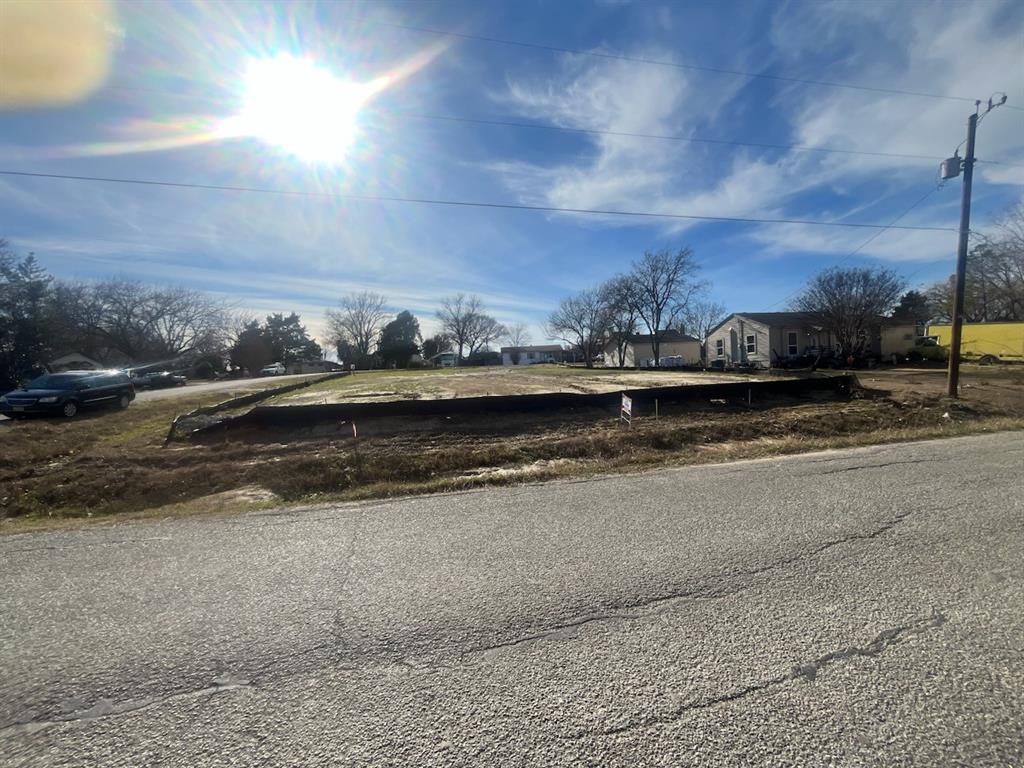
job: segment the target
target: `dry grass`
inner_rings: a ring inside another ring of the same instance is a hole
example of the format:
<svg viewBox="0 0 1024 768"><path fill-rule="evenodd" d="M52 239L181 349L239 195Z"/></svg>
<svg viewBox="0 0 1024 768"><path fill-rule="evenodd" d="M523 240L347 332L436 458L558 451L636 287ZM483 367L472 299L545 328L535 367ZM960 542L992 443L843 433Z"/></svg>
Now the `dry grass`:
<svg viewBox="0 0 1024 768"><path fill-rule="evenodd" d="M221 394L186 400L137 403L125 412L100 414L74 421L34 420L0 428L0 531L19 531L55 521L227 511L256 504L366 498L452 490L671 465L716 462L823 449L1024 428L1024 369L966 369L963 400L949 401L942 396L942 372L877 371L861 376L869 389L847 402L807 400L700 408L678 407L662 414L662 419L639 418L629 430L601 413L577 413L557 420L548 415L437 421L401 431L361 423L358 443L347 432L296 439L294 435L263 435L260 442L233 439L214 445L161 445L169 422L178 412L225 397Z"/></svg>

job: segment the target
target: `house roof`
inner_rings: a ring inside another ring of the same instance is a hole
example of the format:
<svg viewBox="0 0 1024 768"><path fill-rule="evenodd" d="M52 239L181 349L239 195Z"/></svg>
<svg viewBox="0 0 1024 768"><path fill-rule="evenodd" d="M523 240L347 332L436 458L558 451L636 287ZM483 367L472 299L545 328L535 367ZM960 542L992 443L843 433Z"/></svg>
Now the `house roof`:
<svg viewBox="0 0 1024 768"><path fill-rule="evenodd" d="M561 345L536 345L532 346L510 347L500 347L501 354L519 352L519 353L528 352L544 352L559 353L563 351Z"/></svg>
<svg viewBox="0 0 1024 768"><path fill-rule="evenodd" d="M788 327L798 326L816 327L815 323L806 313L798 312L737 312L731 314L714 327L711 332L716 331L735 317L739 317L772 327ZM875 321L880 325L912 324L912 321L900 318L878 317Z"/></svg>
<svg viewBox="0 0 1024 768"><path fill-rule="evenodd" d="M795 325L802 326L807 324L806 315L800 312L735 312L727 316L709 331L709 335L719 329L735 317L739 317L769 326L791 326Z"/></svg>
<svg viewBox="0 0 1024 768"><path fill-rule="evenodd" d="M805 313L799 312L759 312L751 313L741 312L736 314L756 322L771 326L793 325L794 324L801 325L808 321Z"/></svg>
<svg viewBox="0 0 1024 768"><path fill-rule="evenodd" d="M661 343L686 342L693 342L700 343L699 339L697 339L687 334L674 330L665 330L661 336ZM644 343L651 343L653 338L651 334L634 334L628 336L627 340L631 343L635 344Z"/></svg>

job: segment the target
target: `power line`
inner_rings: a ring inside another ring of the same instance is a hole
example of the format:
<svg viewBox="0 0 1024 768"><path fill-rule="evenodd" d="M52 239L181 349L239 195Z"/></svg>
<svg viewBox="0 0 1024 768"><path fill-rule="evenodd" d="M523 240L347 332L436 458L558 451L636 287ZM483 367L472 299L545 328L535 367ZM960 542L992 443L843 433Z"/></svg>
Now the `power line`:
<svg viewBox="0 0 1024 768"><path fill-rule="evenodd" d="M739 146L766 149L892 158L899 159L938 161L946 160L945 156L848 149L805 145L721 139L665 134L613 131L604 129L562 126L548 123L533 123L518 121L423 113L379 107L373 107L374 112L398 117L422 120L561 132L585 135L601 135L725 146ZM163 95L171 92L154 89L142 89L117 86L110 89L130 93L140 92ZM976 159L976 163L1024 168L1024 164L995 160Z"/></svg>
<svg viewBox="0 0 1024 768"><path fill-rule="evenodd" d="M888 225L881 228L853 250L835 262L833 268L853 257L888 230L903 228L895 226L899 221L920 205L943 186L942 181L934 186L901 213ZM796 291L770 305L765 311L769 311L778 306L789 301L801 292Z"/></svg>
<svg viewBox="0 0 1024 768"><path fill-rule="evenodd" d="M914 154L881 152L790 144L792 145L733 140L715 139L674 135L626 132L587 128L569 127L548 124L442 115L409 112L378 108L376 111L402 117L425 120L564 132L589 135L604 135L629 138L636 138L718 145L754 147L755 148L870 156L933 161L940 161L947 158L938 156Z"/></svg>
<svg viewBox="0 0 1024 768"><path fill-rule="evenodd" d="M730 75L807 85L838 88L888 94L921 97L974 103L976 98L901 89L895 89L792 77L692 64L685 64L663 60L555 46L437 29L413 25L372 20L367 23L381 26L428 34L502 45L611 60L623 61L688 70ZM1010 107L1019 111L1024 107Z"/></svg>
<svg viewBox="0 0 1024 768"><path fill-rule="evenodd" d="M891 229L954 232L956 228L863 223L798 219L774 219L746 217L707 216L690 214L575 208L488 202L314 191L310 190L293 190L231 185L220 185L122 178L29 172L0 169L0 175L20 177L79 181L221 191L258 193L313 198L335 199L374 202L390 202L455 207L466 207L643 218L654 219L685 220L732 223L783 224L870 229Z"/></svg>

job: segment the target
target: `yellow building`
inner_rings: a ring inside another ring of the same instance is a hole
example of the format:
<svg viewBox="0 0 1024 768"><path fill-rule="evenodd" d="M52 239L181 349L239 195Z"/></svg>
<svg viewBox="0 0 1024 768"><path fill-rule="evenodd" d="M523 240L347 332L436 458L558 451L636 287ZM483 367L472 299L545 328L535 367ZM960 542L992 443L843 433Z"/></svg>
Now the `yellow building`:
<svg viewBox="0 0 1024 768"><path fill-rule="evenodd" d="M962 329L961 354L963 358L985 362L1008 361L1024 362L1024 322L994 322L992 323L964 323ZM936 337L939 345L948 349L951 343L952 324L929 324L928 335Z"/></svg>

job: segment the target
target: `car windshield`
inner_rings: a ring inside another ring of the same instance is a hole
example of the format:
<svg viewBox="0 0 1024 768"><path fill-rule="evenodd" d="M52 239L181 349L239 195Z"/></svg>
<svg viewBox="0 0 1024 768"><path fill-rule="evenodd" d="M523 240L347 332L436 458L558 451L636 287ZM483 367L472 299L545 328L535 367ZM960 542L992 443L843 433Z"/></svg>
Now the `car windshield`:
<svg viewBox="0 0 1024 768"><path fill-rule="evenodd" d="M88 377L84 377L80 375L64 374L45 374L33 380L27 385L26 389L36 389L67 390L74 389L79 382L85 381Z"/></svg>

